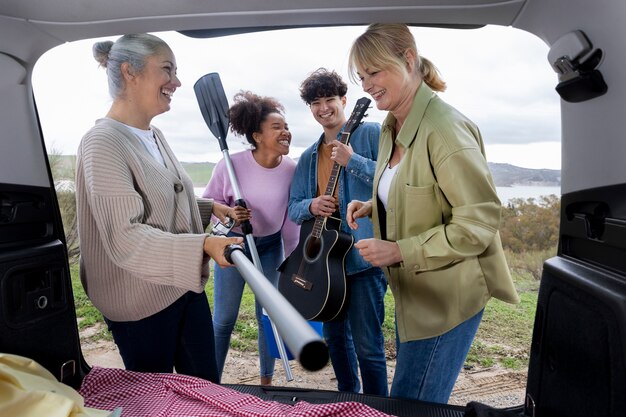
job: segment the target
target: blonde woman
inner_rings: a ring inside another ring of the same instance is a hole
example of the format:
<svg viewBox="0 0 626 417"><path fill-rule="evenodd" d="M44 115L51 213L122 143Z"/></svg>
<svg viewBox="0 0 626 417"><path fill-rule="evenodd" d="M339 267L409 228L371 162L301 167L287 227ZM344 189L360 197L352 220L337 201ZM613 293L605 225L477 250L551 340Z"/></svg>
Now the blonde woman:
<svg viewBox="0 0 626 417"><path fill-rule="evenodd" d="M350 74L360 82L364 91L371 95L378 109L389 112L382 126L372 199L368 201L352 201L347 209L350 227L357 228L356 217L371 216L374 227L374 238L361 240L354 245L365 260L384 269L395 299L397 343L397 364L390 396L446 403L477 331L486 303L492 296L511 303L519 302L503 252L498 231L501 207L485 156L482 138L476 125L437 96L446 87L434 65L418 53L413 35L405 24L372 24L352 45L349 58Z"/></svg>

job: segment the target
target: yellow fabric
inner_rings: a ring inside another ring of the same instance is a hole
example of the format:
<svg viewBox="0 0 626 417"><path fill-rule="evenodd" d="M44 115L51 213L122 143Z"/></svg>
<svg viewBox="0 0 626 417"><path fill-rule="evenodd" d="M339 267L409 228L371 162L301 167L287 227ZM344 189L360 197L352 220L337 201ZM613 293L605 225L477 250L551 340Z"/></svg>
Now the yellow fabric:
<svg viewBox="0 0 626 417"><path fill-rule="evenodd" d="M0 417L43 417L100 417L109 416L110 412L84 407L83 399L79 393L70 387L57 381L51 373L31 359L15 355L0 353Z"/></svg>

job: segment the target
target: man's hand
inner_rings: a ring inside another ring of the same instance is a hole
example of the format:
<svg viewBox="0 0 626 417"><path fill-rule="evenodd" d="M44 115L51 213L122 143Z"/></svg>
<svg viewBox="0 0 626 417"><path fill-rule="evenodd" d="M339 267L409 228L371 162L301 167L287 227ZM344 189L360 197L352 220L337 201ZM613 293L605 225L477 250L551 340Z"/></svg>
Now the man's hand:
<svg viewBox="0 0 626 417"><path fill-rule="evenodd" d="M372 209L372 205L371 200L365 202L357 200L353 200L348 204L347 209L347 216L346 220L349 227L354 230L358 229L358 225L356 219L363 217L370 216Z"/></svg>
<svg viewBox="0 0 626 417"><path fill-rule="evenodd" d="M205 239L203 248L205 253L213 259L219 266L224 267L233 265L226 260L224 255L224 251L226 247L232 244L236 244L241 245L243 242L243 238L239 237L210 236L209 236L208 235Z"/></svg>
<svg viewBox="0 0 626 417"><path fill-rule="evenodd" d="M347 145L337 140L332 141L333 149L331 155L331 160L336 161L340 166L346 167L353 153L353 149L349 144Z"/></svg>
<svg viewBox="0 0 626 417"><path fill-rule="evenodd" d="M335 198L331 196L327 195L323 195L313 199L309 207L311 213L316 216L320 215L321 216L327 217L333 214L337 208L337 203Z"/></svg>

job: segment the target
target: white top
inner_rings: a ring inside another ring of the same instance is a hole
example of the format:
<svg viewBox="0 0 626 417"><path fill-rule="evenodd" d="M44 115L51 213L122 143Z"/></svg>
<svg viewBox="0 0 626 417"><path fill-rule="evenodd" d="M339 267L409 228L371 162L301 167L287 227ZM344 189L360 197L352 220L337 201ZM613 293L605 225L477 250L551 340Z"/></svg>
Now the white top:
<svg viewBox="0 0 626 417"><path fill-rule="evenodd" d="M186 175L182 175L183 169L159 129L152 127L163 156L172 167L168 168L149 160L132 131L109 119L99 119L83 138L77 152L76 173L76 198L81 250L80 277L93 304L109 319L115 321L137 321L161 311L189 291L202 293L210 274L208 258L204 256L203 246L206 236L203 232L210 219L212 200L197 198L194 194L192 180Z"/></svg>
<svg viewBox="0 0 626 417"><path fill-rule="evenodd" d="M390 168L388 165L382 173L379 183L378 188L378 197L384 205L385 210L387 210L388 201L388 197L391 184L397 170L399 164L394 165L396 166Z"/></svg>
<svg viewBox="0 0 626 417"><path fill-rule="evenodd" d="M165 163L163 157L159 149L153 132L151 129L147 130L143 130L135 127L123 124L128 128L140 139L142 143L157 162L158 162L165 167Z"/></svg>

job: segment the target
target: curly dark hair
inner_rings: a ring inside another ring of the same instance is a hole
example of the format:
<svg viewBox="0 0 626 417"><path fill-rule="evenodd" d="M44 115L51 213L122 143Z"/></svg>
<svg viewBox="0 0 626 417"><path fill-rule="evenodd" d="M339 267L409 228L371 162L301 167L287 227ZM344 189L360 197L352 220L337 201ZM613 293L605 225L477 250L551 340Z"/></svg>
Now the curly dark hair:
<svg viewBox="0 0 626 417"><path fill-rule="evenodd" d="M245 137L250 144L257 145L253 138L253 133L261 131L260 125L267 117L269 113L278 113L284 116L284 107L275 99L270 97L260 96L249 91L241 91L234 96L234 103L229 109L230 128L232 132Z"/></svg>
<svg viewBox="0 0 626 417"><path fill-rule="evenodd" d="M342 80L341 76L334 71L330 71L325 68L319 68L306 78L300 85L300 95L304 102L309 105L316 99L322 97L331 97L338 96L342 97L346 95L348 87L346 83Z"/></svg>

